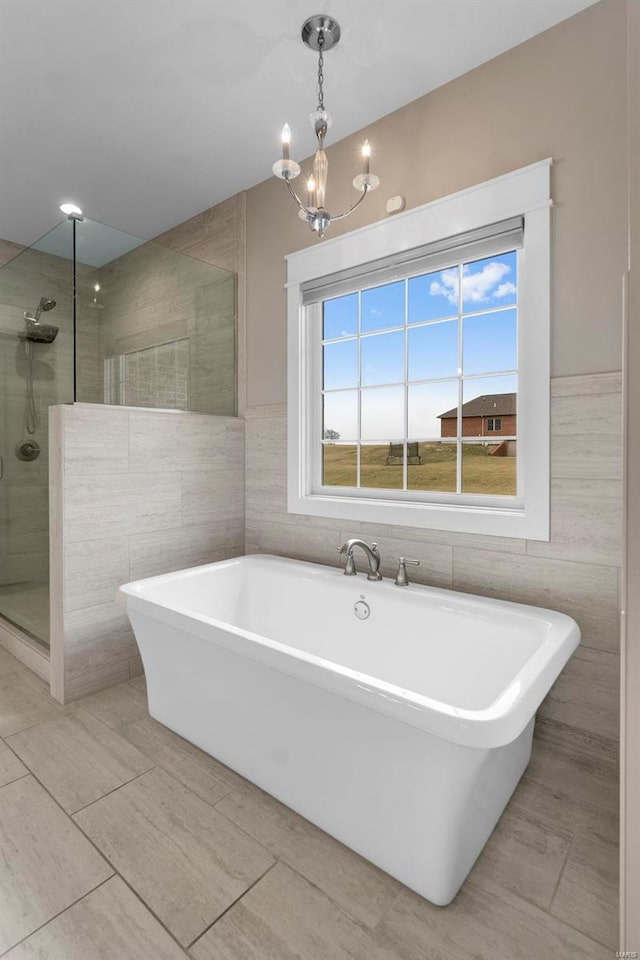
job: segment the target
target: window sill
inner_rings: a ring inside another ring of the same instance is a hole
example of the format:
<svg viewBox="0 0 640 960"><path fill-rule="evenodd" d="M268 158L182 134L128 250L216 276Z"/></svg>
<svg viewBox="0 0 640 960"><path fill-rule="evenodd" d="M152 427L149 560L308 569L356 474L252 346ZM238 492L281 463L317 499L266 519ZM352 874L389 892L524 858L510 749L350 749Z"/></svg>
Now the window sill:
<svg viewBox="0 0 640 960"><path fill-rule="evenodd" d="M303 496L289 494L288 513L353 521L360 521L470 534L499 536L511 538L549 541L549 514L543 507L537 510L524 507L513 508L432 503L410 501L406 502L314 494Z"/></svg>

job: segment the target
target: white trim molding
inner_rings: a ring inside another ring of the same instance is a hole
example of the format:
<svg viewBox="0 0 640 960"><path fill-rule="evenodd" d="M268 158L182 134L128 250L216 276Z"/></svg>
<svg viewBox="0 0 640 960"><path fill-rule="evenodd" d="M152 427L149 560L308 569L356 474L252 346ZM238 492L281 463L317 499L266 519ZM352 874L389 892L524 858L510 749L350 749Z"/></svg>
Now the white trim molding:
<svg viewBox="0 0 640 960"><path fill-rule="evenodd" d="M288 509L290 513L545 541L549 539L550 359L550 158L324 243L287 256L288 330ZM309 323L315 305L303 306L303 285L378 261L519 216L524 218L524 246L519 254L518 408L518 498L511 503L499 498L421 497L409 500L369 491L314 491L314 416L316 411L318 387L313 358L318 353L312 340L317 324Z"/></svg>

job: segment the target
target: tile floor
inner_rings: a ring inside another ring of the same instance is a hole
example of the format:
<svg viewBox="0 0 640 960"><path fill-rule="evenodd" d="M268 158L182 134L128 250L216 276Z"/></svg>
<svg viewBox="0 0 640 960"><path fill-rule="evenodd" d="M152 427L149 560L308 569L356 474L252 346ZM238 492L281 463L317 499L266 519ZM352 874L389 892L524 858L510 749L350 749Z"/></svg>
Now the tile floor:
<svg viewBox="0 0 640 960"><path fill-rule="evenodd" d="M62 707L49 698L45 685L0 648L0 903L0 956L14 960L178 960L505 960L607 960L614 955L616 919L616 777L606 753L573 749L541 729L531 765L499 825L453 905L436 908L149 717L142 677Z"/></svg>

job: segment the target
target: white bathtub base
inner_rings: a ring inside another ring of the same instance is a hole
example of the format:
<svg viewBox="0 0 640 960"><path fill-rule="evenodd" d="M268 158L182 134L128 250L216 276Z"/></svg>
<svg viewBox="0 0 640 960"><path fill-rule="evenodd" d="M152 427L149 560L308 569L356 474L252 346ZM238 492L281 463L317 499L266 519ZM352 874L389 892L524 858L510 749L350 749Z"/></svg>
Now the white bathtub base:
<svg viewBox="0 0 640 960"><path fill-rule="evenodd" d="M433 903L446 906L455 896L499 818L530 759L534 718L513 742L494 748L477 748L451 742L232 651L215 642L219 629L210 626L208 639L183 631L133 608L128 610L147 674L150 713L154 718L212 755Z"/></svg>

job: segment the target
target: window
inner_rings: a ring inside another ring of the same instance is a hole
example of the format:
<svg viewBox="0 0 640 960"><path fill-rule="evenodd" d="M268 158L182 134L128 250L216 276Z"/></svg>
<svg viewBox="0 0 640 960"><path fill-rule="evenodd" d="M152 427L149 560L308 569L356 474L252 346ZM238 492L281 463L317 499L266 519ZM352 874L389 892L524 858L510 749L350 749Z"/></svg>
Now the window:
<svg viewBox="0 0 640 960"><path fill-rule="evenodd" d="M549 248L548 161L289 257L289 512L548 540ZM452 235L450 223L467 228Z"/></svg>
<svg viewBox="0 0 640 960"><path fill-rule="evenodd" d="M482 493L488 496L516 496L517 297L518 251L507 248L515 233L520 241L521 222L498 228L494 254L479 260L461 260L458 251L435 255L452 260L437 271L413 273L405 278L321 301L322 329L317 335L322 347L322 425L320 473L314 485L317 492L334 486L373 491L395 490L405 499L413 499L416 492ZM502 419L486 416L493 411L510 412L512 446L503 449L476 442L486 433L501 430ZM480 240L480 246L486 254L487 239Z"/></svg>

